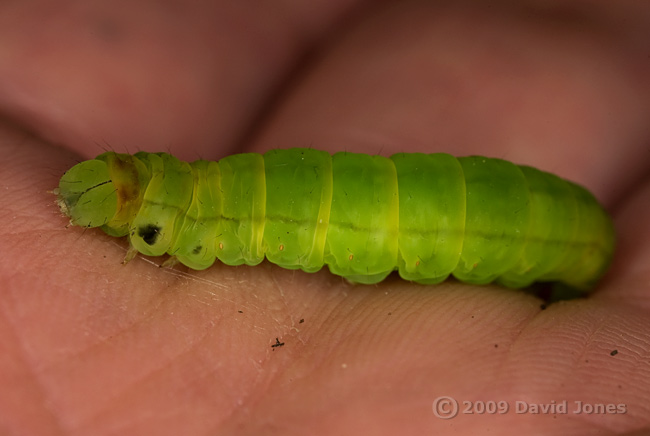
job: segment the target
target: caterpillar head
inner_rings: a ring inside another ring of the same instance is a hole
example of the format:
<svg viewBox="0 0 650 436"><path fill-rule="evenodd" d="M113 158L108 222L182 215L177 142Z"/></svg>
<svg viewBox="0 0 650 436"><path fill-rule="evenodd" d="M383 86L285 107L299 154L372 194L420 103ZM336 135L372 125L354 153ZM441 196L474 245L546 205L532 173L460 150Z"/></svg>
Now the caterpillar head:
<svg viewBox="0 0 650 436"><path fill-rule="evenodd" d="M64 174L59 183L59 187L55 192L57 196L57 203L62 213L69 217L71 224L86 227L96 227L106 225L115 214L117 206L117 197L116 190L112 182L106 162L99 160L90 160L79 163Z"/></svg>
<svg viewBox="0 0 650 436"><path fill-rule="evenodd" d="M92 160L82 162L76 165L64 174L60 181L59 186L54 192L57 196L57 203L62 213L69 217L72 225L87 227L100 227L109 234L113 236L122 236L128 233L128 225L133 219L142 202L143 193L146 188L150 175L148 168L134 156L107 152Z"/></svg>

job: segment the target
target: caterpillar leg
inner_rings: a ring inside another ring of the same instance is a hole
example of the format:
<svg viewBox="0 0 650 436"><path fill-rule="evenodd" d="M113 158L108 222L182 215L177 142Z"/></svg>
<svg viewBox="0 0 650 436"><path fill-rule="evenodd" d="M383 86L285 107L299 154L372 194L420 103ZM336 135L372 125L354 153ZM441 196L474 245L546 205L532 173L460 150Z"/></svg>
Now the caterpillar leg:
<svg viewBox="0 0 650 436"><path fill-rule="evenodd" d="M137 255L139 251L132 245L130 245L124 258L122 264L125 265L128 263Z"/></svg>
<svg viewBox="0 0 650 436"><path fill-rule="evenodd" d="M173 268L176 264L181 263L179 259L175 256L171 256L160 265L158 266L161 268Z"/></svg>

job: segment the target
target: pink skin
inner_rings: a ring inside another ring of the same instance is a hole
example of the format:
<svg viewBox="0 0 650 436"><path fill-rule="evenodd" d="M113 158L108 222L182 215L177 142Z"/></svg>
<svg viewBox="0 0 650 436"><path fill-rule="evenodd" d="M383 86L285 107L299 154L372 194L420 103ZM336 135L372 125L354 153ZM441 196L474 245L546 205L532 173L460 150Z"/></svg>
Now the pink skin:
<svg viewBox="0 0 650 436"><path fill-rule="evenodd" d="M351 1L272 2L256 8L232 6L238 2L171 3L167 2L92 2L84 6L62 6L62 2L10 2L0 6L0 106L6 119L0 126L1 263L0 270L0 432L40 435L386 434L529 434L608 434L637 431L650 425L650 151L650 8L645 2L467 2L461 8L406 1L391 7ZM122 267L126 244L95 231L67 227L49 192L67 168L108 148L119 151L168 150L184 158L219 158L231 153L294 146L388 154L404 151L439 151L500 157L557 173L587 186L614 215L620 242L612 270L591 297L540 308L541 301L522 291L448 283L427 288L392 277L378 286L352 286L324 270L313 275L285 270L266 263L256 267L215 266L204 272L156 269L162 259L138 258ZM443 395L462 401L506 401L511 407L506 414L462 414L446 421L433 415L432 402ZM549 403L568 401L568 414L515 413L516 402ZM573 414L574 402L623 404L627 413Z"/></svg>

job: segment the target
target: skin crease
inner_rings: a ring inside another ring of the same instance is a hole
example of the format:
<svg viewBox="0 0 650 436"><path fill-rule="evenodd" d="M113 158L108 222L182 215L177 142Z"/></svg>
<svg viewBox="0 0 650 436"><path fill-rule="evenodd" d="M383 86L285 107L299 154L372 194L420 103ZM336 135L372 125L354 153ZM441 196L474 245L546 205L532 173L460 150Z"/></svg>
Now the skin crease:
<svg viewBox="0 0 650 436"><path fill-rule="evenodd" d="M68 435L155 434L499 434L639 434L650 425L650 229L650 133L647 121L650 98L650 8L641 2L469 2L461 4L406 1L398 5L290 1L253 13L228 4L134 3L57 7L20 2L0 5L0 141L1 232L0 243L0 433L9 434ZM393 277L376 286L352 286L324 270L313 275L280 269L265 262L257 267L216 266L202 272L156 268L163 260L139 258L122 267L127 244L96 231L67 227L49 192L67 168L108 148L118 151L169 151L182 158L219 158L231 153L294 146L383 154L420 151L491 155L551 171L587 186L613 214L619 237L614 265L601 285L587 298L540 307L542 301L524 292L495 287L473 287L450 281L438 286L418 286ZM462 401L507 401L511 410L503 415L462 413L450 420L434 416L431 403L442 395ZM516 402L557 403L568 400L568 414L515 413ZM574 414L575 402L623 405L627 413Z"/></svg>

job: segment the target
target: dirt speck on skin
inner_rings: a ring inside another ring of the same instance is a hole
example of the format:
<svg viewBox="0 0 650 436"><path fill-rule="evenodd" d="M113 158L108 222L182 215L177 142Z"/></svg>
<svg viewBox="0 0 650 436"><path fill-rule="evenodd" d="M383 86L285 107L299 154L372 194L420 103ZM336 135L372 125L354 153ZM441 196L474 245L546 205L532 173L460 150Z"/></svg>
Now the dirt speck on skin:
<svg viewBox="0 0 650 436"><path fill-rule="evenodd" d="M285 343L278 340L280 339L276 337L276 341L275 344L273 344L270 346L274 349L271 351L274 351L276 347L281 347L285 345Z"/></svg>

